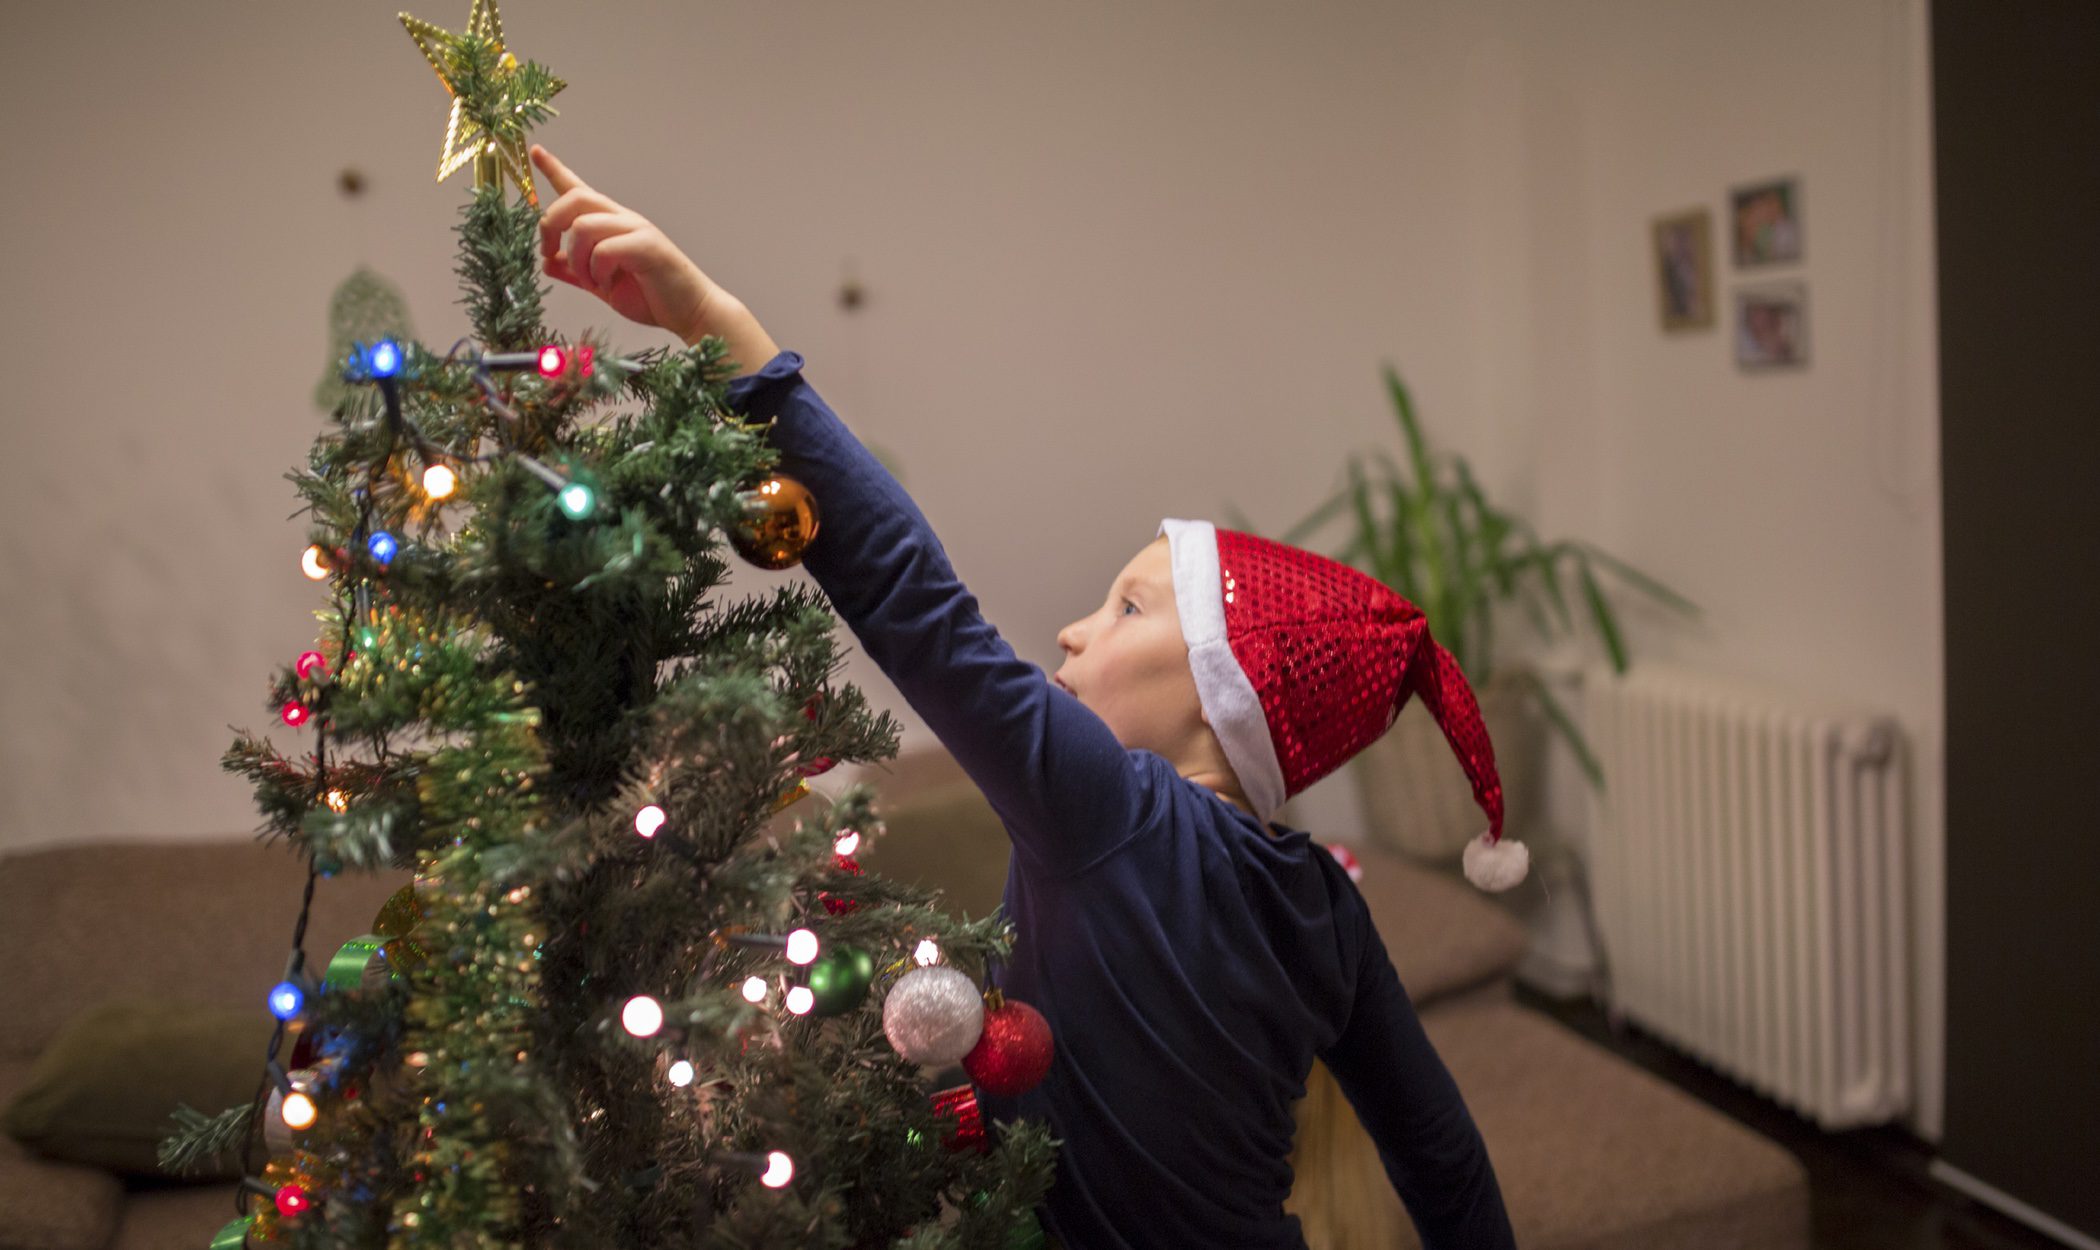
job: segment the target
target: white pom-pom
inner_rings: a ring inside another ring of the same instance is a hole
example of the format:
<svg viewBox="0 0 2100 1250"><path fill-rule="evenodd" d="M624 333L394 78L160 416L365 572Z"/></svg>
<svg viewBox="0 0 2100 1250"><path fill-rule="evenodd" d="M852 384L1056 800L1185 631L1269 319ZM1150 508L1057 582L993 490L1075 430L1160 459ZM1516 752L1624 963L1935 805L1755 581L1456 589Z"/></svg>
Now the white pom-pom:
<svg viewBox="0 0 2100 1250"><path fill-rule="evenodd" d="M1490 842L1488 831L1467 843L1463 853L1463 867L1466 878L1477 887L1488 892L1503 892L1520 883L1527 876L1530 859L1528 848L1523 844L1505 837L1498 842Z"/></svg>

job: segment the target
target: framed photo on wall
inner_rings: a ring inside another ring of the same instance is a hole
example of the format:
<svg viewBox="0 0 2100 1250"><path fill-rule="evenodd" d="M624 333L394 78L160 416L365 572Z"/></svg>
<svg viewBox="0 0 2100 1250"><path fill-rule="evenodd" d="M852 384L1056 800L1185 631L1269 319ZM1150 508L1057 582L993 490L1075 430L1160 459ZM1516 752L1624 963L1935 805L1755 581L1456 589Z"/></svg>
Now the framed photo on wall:
<svg viewBox="0 0 2100 1250"><path fill-rule="evenodd" d="M1731 192L1732 219L1731 228L1734 262L1738 268L1798 261L1802 256L1802 237L1798 180L1787 178L1733 188Z"/></svg>
<svg viewBox="0 0 2100 1250"><path fill-rule="evenodd" d="M1738 365L1746 371L1806 366L1808 357L1805 283L1794 281L1739 288L1734 293L1736 313L1736 356Z"/></svg>
<svg viewBox="0 0 2100 1250"><path fill-rule="evenodd" d="M1713 302L1712 213L1708 208L1698 208L1656 218L1651 226L1656 264L1661 327L1666 332L1712 327L1714 318Z"/></svg>

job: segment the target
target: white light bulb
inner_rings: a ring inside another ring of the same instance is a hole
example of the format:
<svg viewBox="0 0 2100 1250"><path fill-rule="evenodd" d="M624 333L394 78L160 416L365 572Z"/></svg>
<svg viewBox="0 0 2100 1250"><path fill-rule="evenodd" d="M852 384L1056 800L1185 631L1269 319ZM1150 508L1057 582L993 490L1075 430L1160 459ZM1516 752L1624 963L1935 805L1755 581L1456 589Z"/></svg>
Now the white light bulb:
<svg viewBox="0 0 2100 1250"><path fill-rule="evenodd" d="M636 996L628 1001L623 1010L622 1017L623 1027L631 1034L638 1037L649 1037L657 1033L663 1024L664 1017L662 1007L654 998L647 996Z"/></svg>
<svg viewBox="0 0 2100 1250"><path fill-rule="evenodd" d="M847 831L838 838L835 844L836 855L848 857L852 856L859 847L862 836L856 831Z"/></svg>
<svg viewBox="0 0 2100 1250"><path fill-rule="evenodd" d="M434 499L442 499L450 497L457 488L457 474L447 466L439 464L427 467L422 478L425 492Z"/></svg>
<svg viewBox="0 0 2100 1250"><path fill-rule="evenodd" d="M306 1093L295 1091L284 1096L281 1101L280 1113L284 1123L290 1128L302 1130L311 1126L317 1118L317 1109L313 1101Z"/></svg>
<svg viewBox="0 0 2100 1250"><path fill-rule="evenodd" d="M808 1014L814 1008L814 995L812 990L804 986L797 986L790 989L786 995L785 1004L790 1013L799 1016Z"/></svg>
<svg viewBox="0 0 2100 1250"><path fill-rule="evenodd" d="M817 958L819 951L819 940L814 932L806 928L794 930L787 936L785 948L786 958L795 965L808 965Z"/></svg>
<svg viewBox="0 0 2100 1250"><path fill-rule="evenodd" d="M762 977L752 976L745 981L742 987L743 998L754 1004L763 1003L767 997L768 987L766 980Z"/></svg>
<svg viewBox="0 0 2100 1250"><path fill-rule="evenodd" d="M661 807L651 803L637 812L634 823L636 832L644 838L652 838L667 820L667 816Z"/></svg>
<svg viewBox="0 0 2100 1250"><path fill-rule="evenodd" d="M763 1184L772 1188L780 1188L786 1186L792 1179L794 1171L793 1160L784 1152L774 1151L767 1154L768 1168L761 1178Z"/></svg>
<svg viewBox="0 0 2100 1250"><path fill-rule="evenodd" d="M329 570L324 560L323 550L317 545L310 545L302 555L301 564L306 577L313 580L325 580L329 575Z"/></svg>
<svg viewBox="0 0 2100 1250"><path fill-rule="evenodd" d="M940 961L940 949L933 938L925 938L915 948L914 957L915 963L920 966L932 966Z"/></svg>
<svg viewBox="0 0 2100 1250"><path fill-rule="evenodd" d="M690 1085L695 1075L695 1070L692 1064L688 1061L682 1059L672 1063L667 1070L667 1078L672 1085L678 1087L684 1087Z"/></svg>

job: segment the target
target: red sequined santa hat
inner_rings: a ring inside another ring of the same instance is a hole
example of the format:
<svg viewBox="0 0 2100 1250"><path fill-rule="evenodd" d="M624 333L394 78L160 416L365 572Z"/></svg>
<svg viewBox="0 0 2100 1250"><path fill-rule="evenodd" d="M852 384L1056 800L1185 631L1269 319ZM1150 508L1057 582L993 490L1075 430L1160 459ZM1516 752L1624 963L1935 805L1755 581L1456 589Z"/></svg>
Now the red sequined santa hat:
<svg viewBox="0 0 2100 1250"><path fill-rule="evenodd" d="M1178 612L1202 707L1258 817L1266 824L1282 803L1333 771L1391 728L1409 696L1420 697L1454 749L1488 818L1488 829L1464 848L1466 878L1485 891L1507 890L1523 880L1530 864L1527 847L1502 838L1503 800L1492 747L1472 692L1453 657L1431 637L1420 609L1379 581L1347 565L1291 546L1198 521L1166 519L1159 530L1168 536Z"/></svg>

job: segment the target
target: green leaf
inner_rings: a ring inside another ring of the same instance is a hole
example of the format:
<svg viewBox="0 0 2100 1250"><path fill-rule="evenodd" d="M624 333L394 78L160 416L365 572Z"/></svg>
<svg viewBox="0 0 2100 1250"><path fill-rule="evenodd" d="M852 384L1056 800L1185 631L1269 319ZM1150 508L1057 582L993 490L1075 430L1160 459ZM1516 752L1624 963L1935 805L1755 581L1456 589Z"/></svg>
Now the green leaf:
<svg viewBox="0 0 2100 1250"><path fill-rule="evenodd" d="M1433 469L1422 432L1412 404L1410 393L1394 368L1388 362L1384 367L1384 374L1414 469L1418 492L1426 497L1436 492Z"/></svg>
<svg viewBox="0 0 2100 1250"><path fill-rule="evenodd" d="M1541 637L1550 639L1554 634L1552 623L1539 603L1536 595L1522 594L1515 597L1524 607Z"/></svg>
<svg viewBox="0 0 2100 1250"><path fill-rule="evenodd" d="M1419 604L1422 596L1417 572L1420 543L1416 534L1403 520L1414 515L1412 498L1398 479L1387 481L1388 500L1392 508L1394 521L1392 529L1394 576L1384 580L1404 597Z"/></svg>
<svg viewBox="0 0 2100 1250"><path fill-rule="evenodd" d="M1601 562L1622 578L1653 598L1689 616L1698 617L1701 611L1695 604L1648 575L1619 560L1591 544L1585 542L1580 545L1589 556Z"/></svg>
<svg viewBox="0 0 2100 1250"><path fill-rule="evenodd" d="M1615 672L1623 674L1628 665L1624 644L1615 621L1587 560L1583 559L1578 564L1585 598L1593 618L1611 659Z"/></svg>
<svg viewBox="0 0 2100 1250"><path fill-rule="evenodd" d="M1605 779L1601 765L1574 721L1544 681L1531 674L1530 686L1537 697L1550 725L1557 730L1572 749L1593 787L1601 793L1605 788Z"/></svg>
<svg viewBox="0 0 2100 1250"><path fill-rule="evenodd" d="M1391 585L1394 577L1387 550L1381 543L1380 529L1370 510L1368 490L1361 464L1353 457L1349 463L1350 484L1348 496L1356 517L1359 533L1365 547L1373 576Z"/></svg>
<svg viewBox="0 0 2100 1250"><path fill-rule="evenodd" d="M1301 545L1307 536L1318 529L1349 504L1349 497L1347 491L1339 491L1307 517L1288 529L1279 541L1293 545Z"/></svg>
<svg viewBox="0 0 2100 1250"><path fill-rule="evenodd" d="M1461 495L1447 494L1442 497L1444 518L1451 538L1451 581L1444 607L1449 640L1445 645L1459 661L1461 669L1474 671L1469 661L1480 661L1479 680L1486 680L1485 656L1474 653L1472 635L1476 621L1484 619L1485 611L1476 615L1474 609L1484 598L1483 578L1474 557L1473 543L1467 540L1470 532L1460 517Z"/></svg>
<svg viewBox="0 0 2100 1250"><path fill-rule="evenodd" d="M1487 574L1494 579L1498 593L1504 597L1512 597L1516 594L1515 577L1519 567L1506 556L1503 549L1514 528L1512 520L1488 504L1467 463L1461 458L1457 464L1460 494L1472 511Z"/></svg>
<svg viewBox="0 0 2100 1250"><path fill-rule="evenodd" d="M1433 626L1445 611L1450 591L1448 577L1449 553L1443 548L1448 537L1439 530L1433 486L1431 491L1414 496L1409 502L1408 523L1419 542L1418 550L1423 568L1418 604L1430 618Z"/></svg>
<svg viewBox="0 0 2100 1250"><path fill-rule="evenodd" d="M1548 547L1538 547L1534 534L1529 562L1537 570L1555 608L1563 631L1573 631L1574 623L1560 581L1557 565L1561 557L1573 549L1564 543Z"/></svg>

